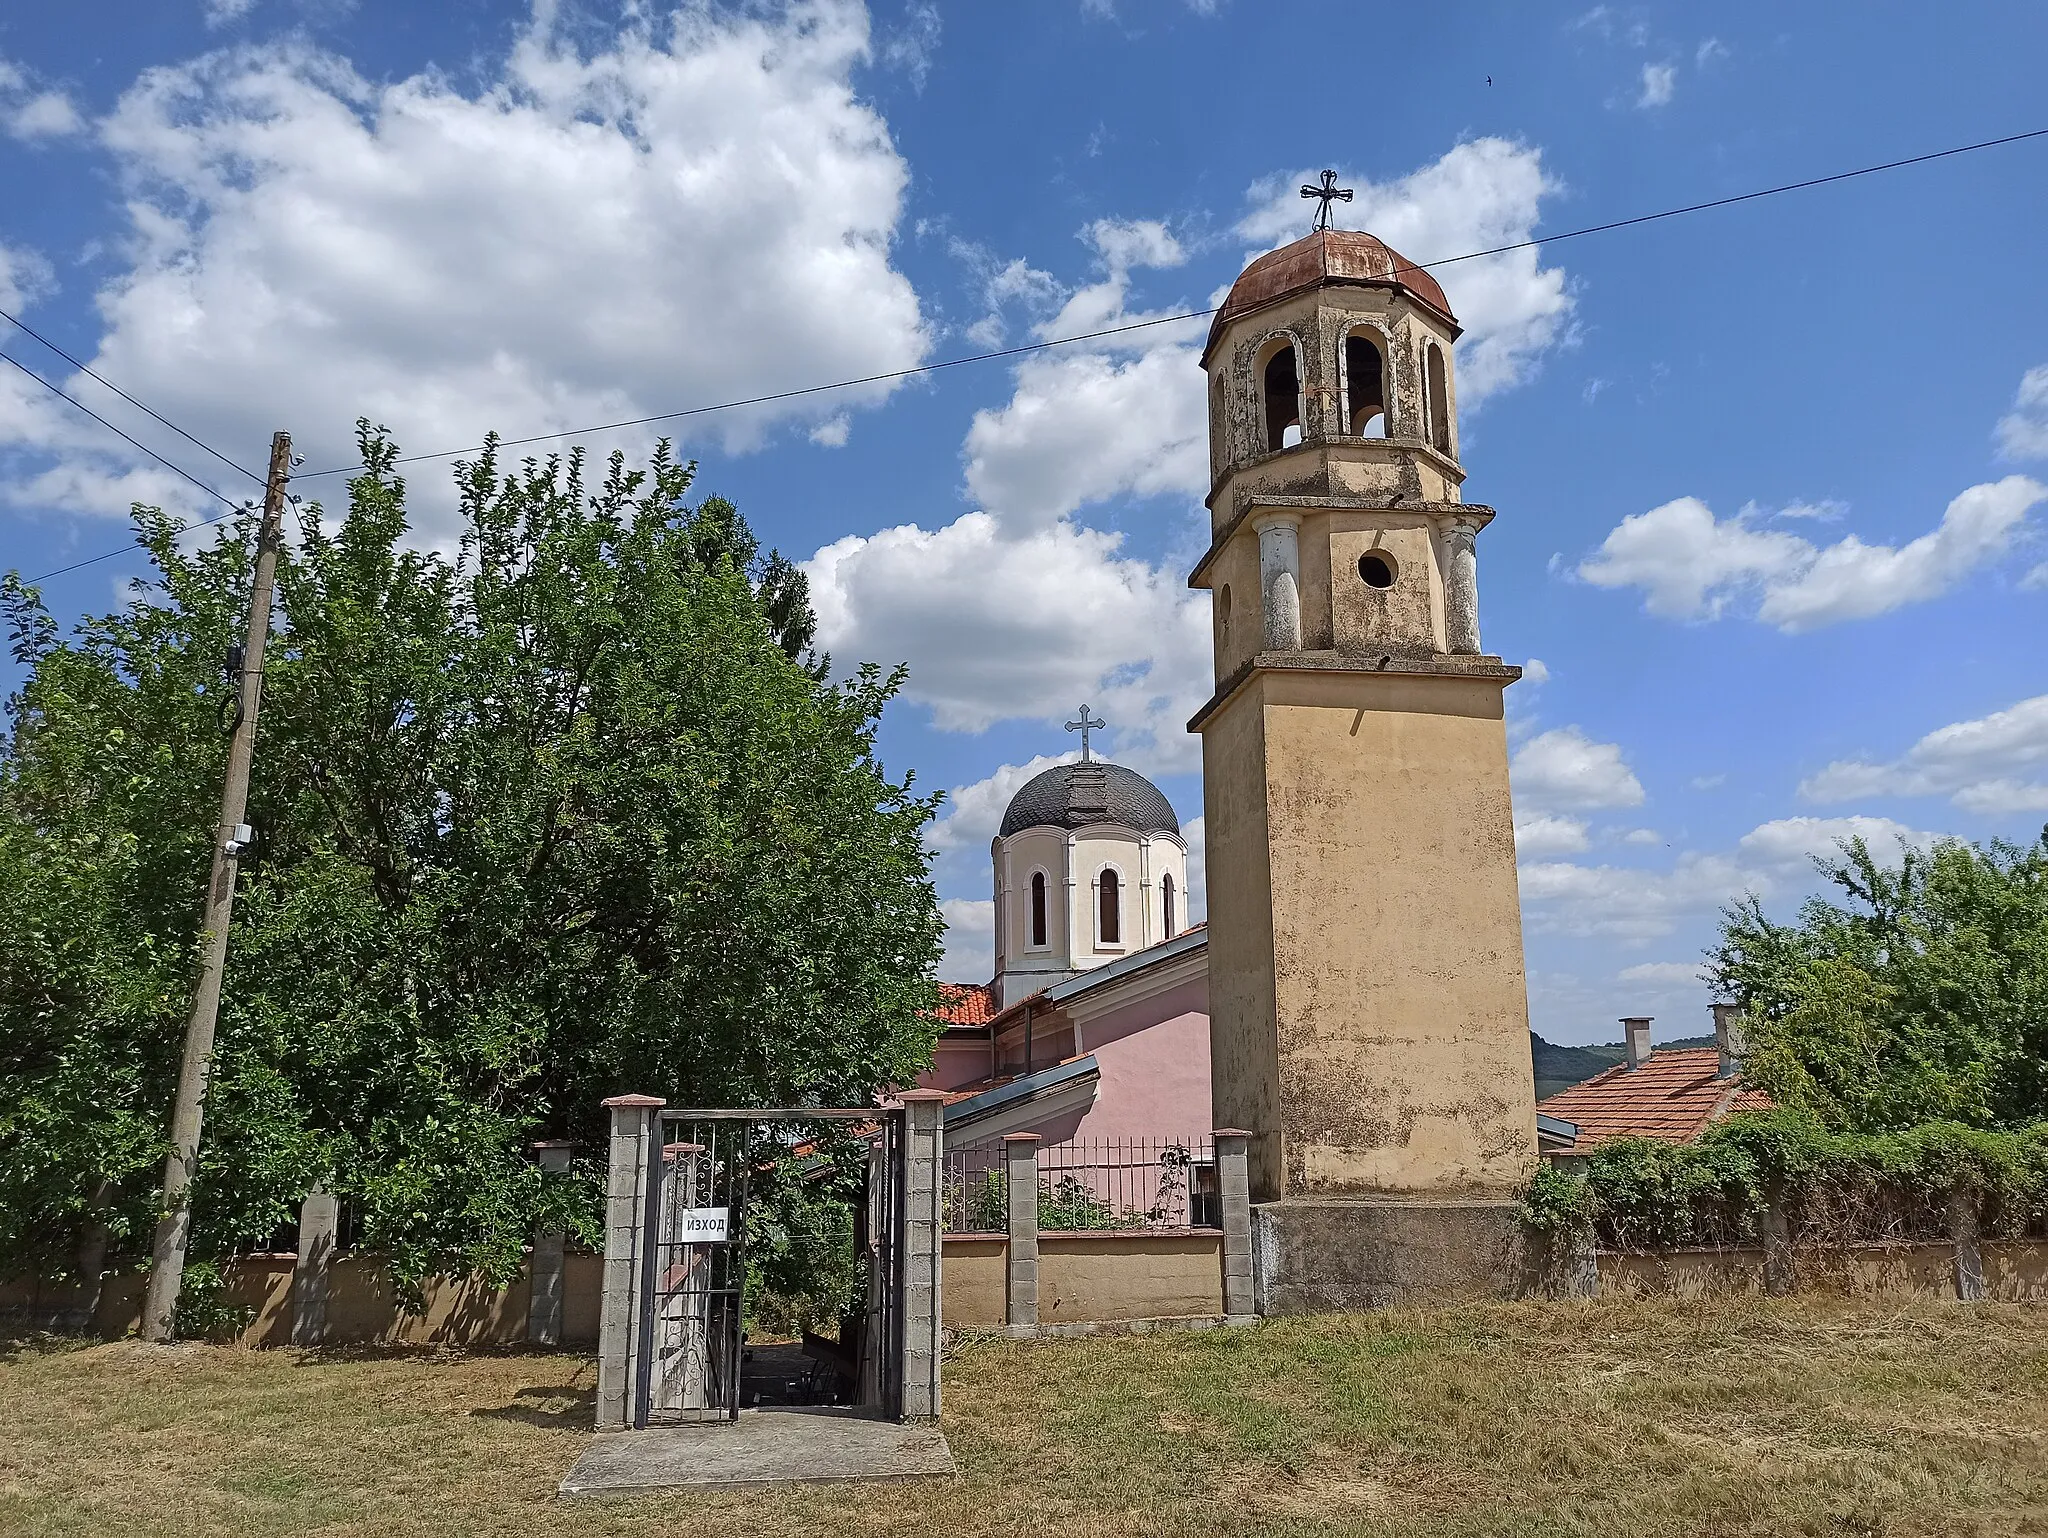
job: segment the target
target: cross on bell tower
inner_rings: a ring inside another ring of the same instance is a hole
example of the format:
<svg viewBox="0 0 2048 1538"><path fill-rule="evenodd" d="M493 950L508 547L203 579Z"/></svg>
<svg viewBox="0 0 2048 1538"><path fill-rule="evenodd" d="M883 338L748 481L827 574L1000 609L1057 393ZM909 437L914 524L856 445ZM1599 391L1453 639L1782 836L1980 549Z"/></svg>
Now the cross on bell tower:
<svg viewBox="0 0 2048 1538"><path fill-rule="evenodd" d="M1332 203L1336 201L1351 202L1354 196L1354 189L1336 187L1336 173L1329 168L1322 172L1320 185L1305 185L1300 188L1300 196L1305 199L1320 199L1320 204L1312 227L1316 232L1330 228Z"/></svg>

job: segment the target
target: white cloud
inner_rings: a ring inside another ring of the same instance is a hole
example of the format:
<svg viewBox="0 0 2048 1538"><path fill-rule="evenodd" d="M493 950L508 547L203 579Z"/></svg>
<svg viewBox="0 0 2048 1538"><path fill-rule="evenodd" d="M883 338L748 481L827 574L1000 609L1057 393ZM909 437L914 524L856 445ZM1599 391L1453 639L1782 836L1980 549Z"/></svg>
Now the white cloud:
<svg viewBox="0 0 2048 1538"><path fill-rule="evenodd" d="M1343 211L1347 227L1371 231L1412 262L1426 263L1535 238L1542 197L1563 190L1543 170L1540 150L1490 136L1460 144L1437 161L1397 181L1378 185L1364 177L1345 177L1357 196ZM1531 376L1545 353L1564 339L1573 306L1563 268L1543 268L1533 247L1432 270L1467 331L1458 348L1458 398L1464 411ZM1255 208L1236 228L1247 239L1278 245L1303 233L1304 217L1297 186L1319 174L1313 170L1268 177L1249 189Z"/></svg>
<svg viewBox="0 0 2048 1538"><path fill-rule="evenodd" d="M1649 109L1666 105L1674 98L1676 69L1672 64L1646 64L1642 66L1640 91L1636 103L1639 108Z"/></svg>
<svg viewBox="0 0 2048 1538"><path fill-rule="evenodd" d="M1665 841L1660 833L1653 829L1643 828L1635 828L1621 834L1622 841L1628 844L1642 846L1651 846Z"/></svg>
<svg viewBox="0 0 2048 1538"><path fill-rule="evenodd" d="M941 914L947 926L938 976L947 981L982 983L991 979L994 971L994 904L992 899L951 898L940 902Z"/></svg>
<svg viewBox="0 0 2048 1538"><path fill-rule="evenodd" d="M205 21L209 27L219 27L240 19L254 9L257 0L202 0L202 8Z"/></svg>
<svg viewBox="0 0 2048 1538"><path fill-rule="evenodd" d="M129 193L131 267L98 295L108 327L95 364L143 399L177 399L181 422L205 438L253 454L279 420L291 423L313 467L348 462L353 418L386 421L415 452L472 443L493 426L520 435L904 367L922 359L929 339L915 291L889 260L908 174L879 115L856 96L850 78L868 57L867 16L854 0L796 0L732 15L689 6L663 22L631 20L588 51L542 2L493 81L469 91L437 72L380 82L301 42L229 49L142 75L100 129ZM809 424L887 397L889 385L706 418L730 448L748 448L783 419Z"/></svg>
<svg viewBox="0 0 2048 1538"><path fill-rule="evenodd" d="M1581 819L1555 815L1539 815L1514 821L1514 835L1518 859L1530 859L1582 852L1589 846L1588 825Z"/></svg>
<svg viewBox="0 0 2048 1538"><path fill-rule="evenodd" d="M1532 689L1548 682L1552 676L1550 670L1542 660L1531 657L1523 665L1523 683Z"/></svg>
<svg viewBox="0 0 2048 1538"><path fill-rule="evenodd" d="M1996 435L2002 452L2012 459L2048 459L2048 365L2041 365L2026 371L2016 394L2013 411L1997 423Z"/></svg>
<svg viewBox="0 0 2048 1538"><path fill-rule="evenodd" d="M2020 588L2027 591L2039 591L2048 590L2048 563L2043 563L2032 568L2024 575L2019 584Z"/></svg>
<svg viewBox="0 0 2048 1538"><path fill-rule="evenodd" d="M903 70L909 78L915 91L922 92L940 44L942 21L937 5L930 0L912 0L906 7L902 25L885 37L877 53L883 65Z"/></svg>
<svg viewBox="0 0 2048 1538"><path fill-rule="evenodd" d="M1591 740L1575 725L1546 731L1528 739L1514 753L1510 767L1513 794L1518 806L1541 812L1635 806L1645 801L1643 788L1624 760L1619 745Z"/></svg>
<svg viewBox="0 0 2048 1538"><path fill-rule="evenodd" d="M1183 825L1182 833L1187 846L1187 898L1186 921L1190 924L1206 921L1206 815L1197 817Z"/></svg>
<svg viewBox="0 0 2048 1538"><path fill-rule="evenodd" d="M2048 784L2038 777L2048 770L2048 696L2042 694L1986 716L1947 725L1920 738L1900 757L1886 764L1857 760L1836 761L1800 784L1800 795L1815 802L1836 802L1876 795L1945 796L1963 810L1990 815L2048 810Z"/></svg>
<svg viewBox="0 0 2048 1538"><path fill-rule="evenodd" d="M33 142L75 135L84 131L87 122L68 95L60 90L40 88L28 70L0 57L0 128L17 140Z"/></svg>
<svg viewBox="0 0 2048 1538"><path fill-rule="evenodd" d="M0 244L0 307L17 314L55 291L54 275L48 261L31 249Z"/></svg>
<svg viewBox="0 0 2048 1538"><path fill-rule="evenodd" d="M908 524L841 540L822 549L805 565L819 619L821 645L843 659L905 660L911 665L906 696L931 707L940 729L974 732L1005 718L1060 719L1089 699L1111 722L1114 755L1153 772L1190 769L1199 761L1199 747L1183 726L1212 688L1208 608L1165 568L1117 555L1119 537L1062 522L1010 539L992 514L976 511L934 531Z"/></svg>
<svg viewBox="0 0 2048 1538"><path fill-rule="evenodd" d="M1697 46L1695 53L1695 64L1697 68L1704 69L1717 62L1729 58L1730 49L1717 38L1709 36Z"/></svg>
<svg viewBox="0 0 2048 1538"><path fill-rule="evenodd" d="M1753 508L1721 521L1698 498L1684 497L1624 519L1577 569L1579 578L1604 588L1639 587L1648 613L1679 619L1716 619L1738 596L1757 595L1756 617L1790 634L1876 615L1942 595L1972 571L2006 551L2030 509L2048 496L2048 486L2017 475L1967 489L1950 502L1938 527L1901 547L1866 544L1853 533L1824 548L1786 531L1760 528Z"/></svg>
<svg viewBox="0 0 2048 1538"><path fill-rule="evenodd" d="M1694 790L1704 792L1711 791L1719 788L1727 782L1728 776L1725 771L1692 777L1687 784Z"/></svg>
<svg viewBox="0 0 2048 1538"><path fill-rule="evenodd" d="M1637 964L1621 969L1616 975L1618 981L1648 983L1670 986L1693 984L1701 981L1701 968L1698 962L1653 962Z"/></svg>
<svg viewBox="0 0 2048 1538"><path fill-rule="evenodd" d="M851 419L846 413L840 413L817 425L809 434L810 441L820 446L835 448L844 447L850 439Z"/></svg>
<svg viewBox="0 0 2048 1538"><path fill-rule="evenodd" d="M1531 932L1610 937L1626 943L1645 943L1672 933L1682 922L1709 917L1748 892L1762 897L1812 884L1811 856L1834 856L1839 840L1861 835L1881 856L1893 853L1901 843L1928 848L1937 837L1884 818L1856 816L1837 818L1788 818L1765 823L1745 835L1731 852L1683 851L1667 869L1650 869L1544 860L1522 864L1519 875L1526 922Z"/></svg>

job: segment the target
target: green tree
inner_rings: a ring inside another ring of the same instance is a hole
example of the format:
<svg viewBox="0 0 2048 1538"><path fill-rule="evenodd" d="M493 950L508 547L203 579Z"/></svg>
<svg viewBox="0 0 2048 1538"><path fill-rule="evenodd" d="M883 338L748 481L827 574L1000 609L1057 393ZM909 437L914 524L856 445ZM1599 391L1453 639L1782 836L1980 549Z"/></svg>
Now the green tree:
<svg viewBox="0 0 2048 1538"><path fill-rule="evenodd" d="M1816 862L1846 902L1814 897L1789 926L1769 920L1754 896L1724 913L1719 944L1708 956L1716 994L1746 1006L1750 1042L1744 1073L1788 1107L1811 1113L1832 1128L1876 1133L1944 1120L1982 1128L2021 1128L2048 1118L2048 829L2034 845L1941 843L1929 851L1904 849L1896 866L1882 863L1859 838L1842 844L1840 858Z"/></svg>
<svg viewBox="0 0 2048 1538"><path fill-rule="evenodd" d="M494 448L458 470L462 538L453 558L412 547L395 447L365 424L346 513L331 525L309 505L278 571L279 627L269 655L251 820L259 835L242 871L195 1216L197 1256L260 1243L317 1177L357 1204L365 1243L391 1254L402 1280L473 1266L504 1275L543 1207L590 1220L589 1182L549 1188L525 1155L530 1138L568 1134L600 1148L599 1100L632 1089L687 1103L860 1103L929 1061L940 923L921 834L937 803L881 769L873 733L901 678L869 668L832 680L799 569L760 547L730 502L685 502L694 470L661 450L637 470L615 455L592 486L581 453L505 468ZM16 655L27 670L0 763L0 1252L28 1265L61 1264L99 1222L131 1256L146 1243L192 963L231 684L221 665L245 604L253 526L240 519L188 554L171 519L137 510L157 576L130 604L61 638L35 593L10 579L4 597Z"/></svg>

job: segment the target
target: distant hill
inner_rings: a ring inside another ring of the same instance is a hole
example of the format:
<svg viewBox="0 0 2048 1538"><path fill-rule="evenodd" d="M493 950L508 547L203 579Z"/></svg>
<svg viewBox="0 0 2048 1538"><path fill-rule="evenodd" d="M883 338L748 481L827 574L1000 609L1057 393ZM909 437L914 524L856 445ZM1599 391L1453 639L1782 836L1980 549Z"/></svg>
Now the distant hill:
<svg viewBox="0 0 2048 1538"><path fill-rule="evenodd" d="M1536 1097L1540 1101L1586 1080L1624 1060L1625 1049L1622 1043L1570 1046L1551 1043L1532 1030L1531 1041ZM1655 1043L1659 1049L1715 1046L1715 1040L1710 1035Z"/></svg>

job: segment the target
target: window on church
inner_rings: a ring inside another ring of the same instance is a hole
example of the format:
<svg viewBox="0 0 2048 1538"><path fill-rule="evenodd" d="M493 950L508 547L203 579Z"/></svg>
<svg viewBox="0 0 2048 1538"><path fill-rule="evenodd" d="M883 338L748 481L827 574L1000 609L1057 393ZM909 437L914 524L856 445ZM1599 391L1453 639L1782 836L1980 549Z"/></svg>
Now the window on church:
<svg viewBox="0 0 2048 1538"><path fill-rule="evenodd" d="M1175 900L1176 894L1175 883L1170 873L1162 876L1163 934L1165 938L1172 938L1176 932Z"/></svg>
<svg viewBox="0 0 2048 1538"><path fill-rule="evenodd" d="M1116 870L1104 870L1099 881L1099 940L1104 945L1120 945L1120 881Z"/></svg>
<svg viewBox="0 0 2048 1538"><path fill-rule="evenodd" d="M1047 880L1044 872L1036 872L1031 876L1030 893L1030 943L1035 947L1042 947L1048 944Z"/></svg>
<svg viewBox="0 0 2048 1538"><path fill-rule="evenodd" d="M1445 361L1440 347L1433 341L1428 344L1426 364L1430 439L1433 447L1447 455L1451 450L1450 425Z"/></svg>
<svg viewBox="0 0 2048 1538"><path fill-rule="evenodd" d="M1353 436L1385 438L1386 433L1383 358L1377 345L1364 334L1354 333L1345 340L1346 404L1346 431Z"/></svg>
<svg viewBox="0 0 2048 1538"><path fill-rule="evenodd" d="M1263 385L1267 451L1272 452L1301 442L1300 383L1295 352L1291 345L1283 345L1266 362L1263 372Z"/></svg>

